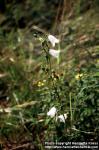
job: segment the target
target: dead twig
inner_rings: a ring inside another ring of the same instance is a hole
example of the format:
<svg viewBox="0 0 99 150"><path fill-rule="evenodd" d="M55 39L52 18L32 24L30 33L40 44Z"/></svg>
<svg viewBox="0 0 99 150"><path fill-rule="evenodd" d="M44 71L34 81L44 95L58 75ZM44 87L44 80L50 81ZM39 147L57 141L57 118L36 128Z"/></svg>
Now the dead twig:
<svg viewBox="0 0 99 150"><path fill-rule="evenodd" d="M30 145L30 143L25 143L27 144L20 145L11 149L12 150L17 150L23 148L28 148Z"/></svg>
<svg viewBox="0 0 99 150"><path fill-rule="evenodd" d="M26 103L16 105L12 107L2 108L0 108L0 113L11 113L11 112L16 110L17 111L23 108L25 108L36 104L38 102L36 101L32 101L30 102L24 102Z"/></svg>

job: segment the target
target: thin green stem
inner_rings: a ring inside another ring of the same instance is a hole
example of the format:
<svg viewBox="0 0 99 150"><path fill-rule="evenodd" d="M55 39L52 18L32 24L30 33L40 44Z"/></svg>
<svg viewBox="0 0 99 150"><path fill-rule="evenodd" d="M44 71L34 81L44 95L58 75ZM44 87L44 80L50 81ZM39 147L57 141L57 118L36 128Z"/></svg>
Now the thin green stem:
<svg viewBox="0 0 99 150"><path fill-rule="evenodd" d="M73 116L72 111L72 107L71 96L71 92L69 93L70 105L70 112L71 124L71 128L72 126Z"/></svg>

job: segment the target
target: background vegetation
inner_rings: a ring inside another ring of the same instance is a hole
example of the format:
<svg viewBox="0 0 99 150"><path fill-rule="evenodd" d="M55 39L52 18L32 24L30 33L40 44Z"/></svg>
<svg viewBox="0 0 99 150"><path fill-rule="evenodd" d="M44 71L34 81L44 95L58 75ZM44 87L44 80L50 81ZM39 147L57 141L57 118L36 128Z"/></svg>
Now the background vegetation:
<svg viewBox="0 0 99 150"><path fill-rule="evenodd" d="M0 0L0 148L5 150L20 149L38 149L42 150L45 149L44 142L49 141L67 142L72 141L89 141L94 142L98 141L99 135L99 56L99 0L69 0L71 1L63 0L10 0ZM55 49L60 50L60 54L58 59L48 54L51 44L48 40L49 33L55 36L61 41L56 45ZM67 118L65 119L65 123L55 119L47 115L48 111L53 107L57 108L57 115L63 114L67 114Z"/></svg>

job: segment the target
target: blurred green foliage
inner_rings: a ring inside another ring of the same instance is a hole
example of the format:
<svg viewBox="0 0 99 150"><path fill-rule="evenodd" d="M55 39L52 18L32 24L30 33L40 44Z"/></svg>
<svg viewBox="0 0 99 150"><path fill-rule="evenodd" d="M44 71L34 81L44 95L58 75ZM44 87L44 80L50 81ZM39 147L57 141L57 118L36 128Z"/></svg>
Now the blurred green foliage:
<svg viewBox="0 0 99 150"><path fill-rule="evenodd" d="M81 0L75 4L73 0L74 18L67 20L68 13L64 14L63 23L59 19L58 29L60 32L59 37L61 37L59 45L56 45L56 49L61 49L60 58L60 63L49 55L49 49L51 48L51 44L48 40L48 34L45 30L51 31L56 18L58 7L64 6L62 0L25 0L4 0L6 1L0 0L0 7L1 14L0 23L0 94L0 142L1 149L10 149L19 144L21 145L25 142L30 144L36 149L42 149L44 141L93 141L97 141L99 137L99 71L99 60L98 56L99 48L99 34L98 30L99 26L98 20L99 16L97 12L98 4L98 0L90 1ZM64 123L54 118L47 117L47 113L54 105L57 109L57 115L67 113L67 118ZM31 29L35 25L42 28ZM33 149L32 147L27 149ZM44 29L44 34L42 31ZM57 33L55 28L55 33Z"/></svg>
<svg viewBox="0 0 99 150"><path fill-rule="evenodd" d="M2 1L2 0L0 1L1 7L1 11L5 16L5 20L1 23L1 27L2 26L6 25L7 27L14 28L24 28L30 25L39 25L39 26L47 29L51 29L52 24L53 25L55 18L55 17L57 13L57 8L60 2L60 0L59 1L55 0L56 1L49 1L51 2L44 0L28 0L22 1L24 0L18 1L15 0L11 1Z"/></svg>

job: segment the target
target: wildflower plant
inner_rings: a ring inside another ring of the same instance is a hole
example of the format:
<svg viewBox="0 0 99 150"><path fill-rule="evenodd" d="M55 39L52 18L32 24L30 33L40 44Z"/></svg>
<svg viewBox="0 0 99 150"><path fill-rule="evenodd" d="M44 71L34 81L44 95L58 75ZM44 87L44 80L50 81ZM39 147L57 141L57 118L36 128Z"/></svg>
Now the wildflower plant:
<svg viewBox="0 0 99 150"><path fill-rule="evenodd" d="M43 98L45 99L45 103L42 109L42 111L46 112L45 124L49 125L48 126L48 132L51 132L52 134L50 135L54 135L53 134L52 132L55 132L56 129L56 136L58 136L57 133L57 126L62 125L60 124L64 124L64 128L68 117L68 110L65 109L67 108L66 105L67 105L65 101L66 96L62 86L63 86L64 78L62 74L57 72L59 71L53 67L52 62L52 58L57 59L59 59L60 50L56 50L51 48L51 47L55 47L56 44L59 44L60 40L53 36L54 35L49 35L47 36L39 37L41 43L43 55L44 58L43 63L41 67L43 76L46 81L46 87L45 89L47 93L47 95L41 99L43 100ZM39 82L38 86L41 87L40 90L41 92L43 88L44 90L44 87L40 85L43 83ZM63 125L62 126L60 130L64 130ZM51 121L53 124L53 126L50 125Z"/></svg>

